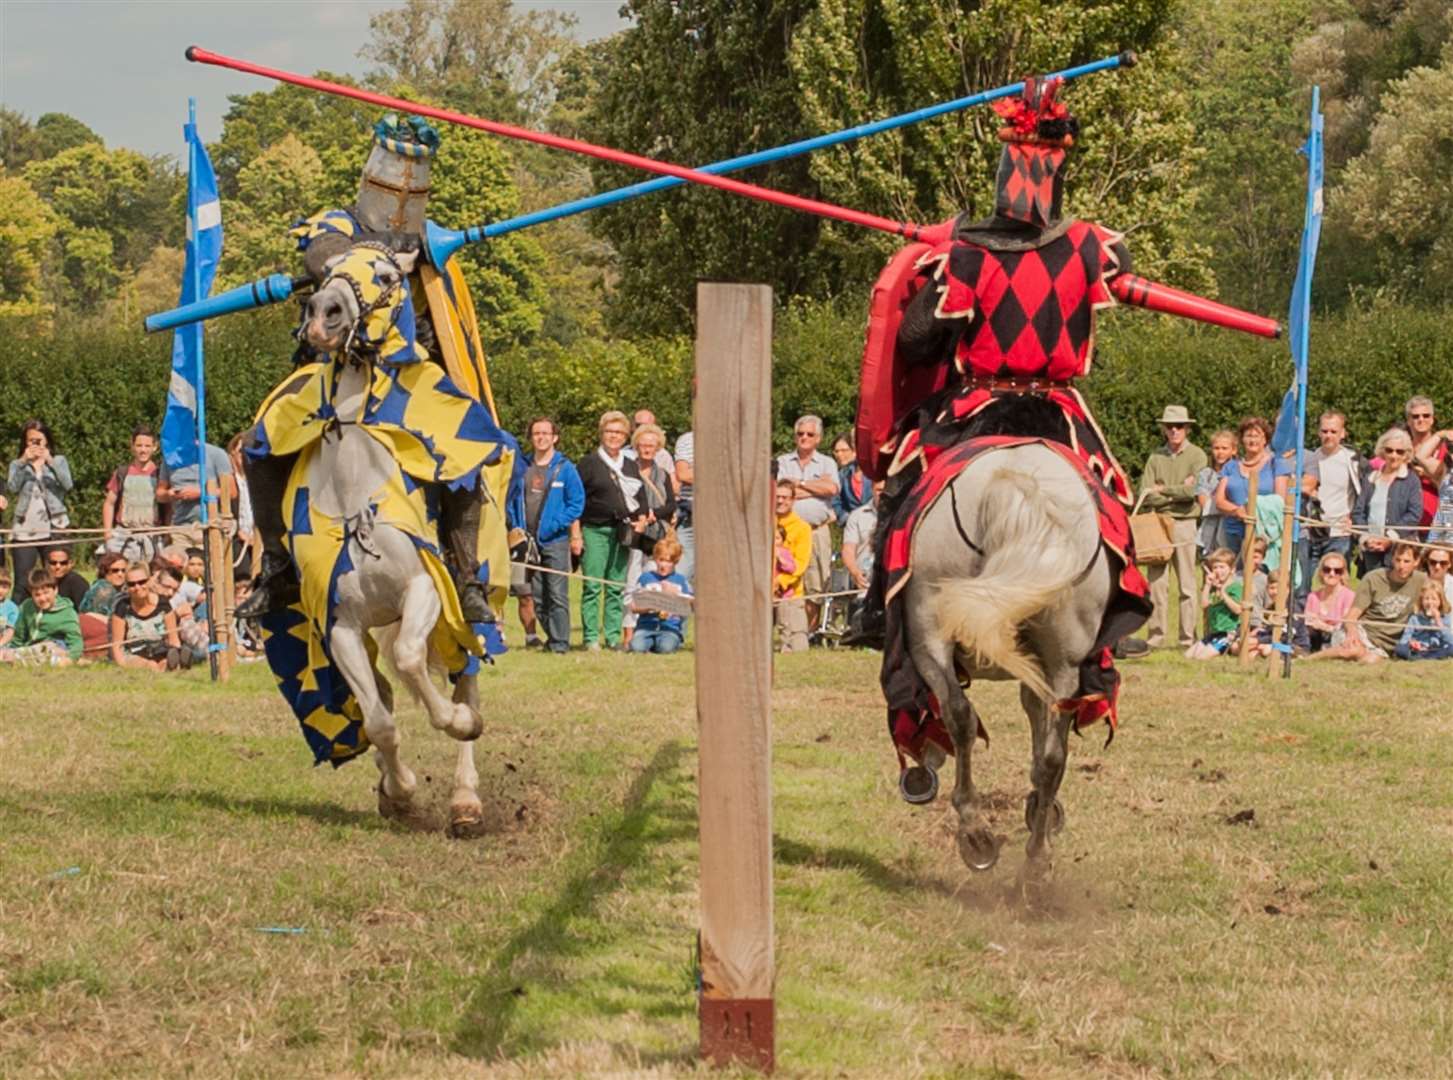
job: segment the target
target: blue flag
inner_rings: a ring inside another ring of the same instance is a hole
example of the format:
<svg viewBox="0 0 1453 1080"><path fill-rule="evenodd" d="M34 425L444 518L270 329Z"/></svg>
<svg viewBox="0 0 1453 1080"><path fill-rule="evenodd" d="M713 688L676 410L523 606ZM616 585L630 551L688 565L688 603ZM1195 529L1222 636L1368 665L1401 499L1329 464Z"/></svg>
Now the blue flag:
<svg viewBox="0 0 1453 1080"><path fill-rule="evenodd" d="M219 198L213 168L204 146L199 137L194 120L184 126L190 161L188 189L186 260L179 303L186 304L206 297L210 292L222 249L222 230ZM174 330L172 369L161 439L164 461L170 471L197 464L201 457L199 433L202 406L203 360L202 322Z"/></svg>
<svg viewBox="0 0 1453 1080"><path fill-rule="evenodd" d="M1314 86L1309 137L1300 151L1308 157L1308 188L1299 263L1289 308L1289 344L1294 361L1294 380L1283 401L1272 440L1272 450L1279 455L1296 449L1299 458L1304 444L1305 403L1308 373L1310 306L1311 287L1323 213L1323 118L1320 108L1319 88Z"/></svg>

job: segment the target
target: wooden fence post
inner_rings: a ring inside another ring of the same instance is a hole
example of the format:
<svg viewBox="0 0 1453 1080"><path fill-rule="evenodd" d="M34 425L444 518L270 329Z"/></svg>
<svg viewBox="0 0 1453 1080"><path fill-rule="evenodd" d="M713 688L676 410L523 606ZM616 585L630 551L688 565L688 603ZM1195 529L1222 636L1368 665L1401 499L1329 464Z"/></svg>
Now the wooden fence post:
<svg viewBox="0 0 1453 1080"><path fill-rule="evenodd" d="M227 585L230 560L224 523L231 513L230 498L225 489L220 492L216 513L210 514L203 538L204 559L208 565L206 598L209 618L209 649L215 644L223 647L215 655L214 679L227 682L230 676L232 654L230 646L231 636L229 618L229 592Z"/></svg>
<svg viewBox="0 0 1453 1080"><path fill-rule="evenodd" d="M1296 588L1295 571L1298 557L1293 545L1295 495L1290 486L1284 497L1281 545L1281 555L1276 578L1278 586L1271 623L1273 630L1273 644L1282 643L1290 650L1294 640L1292 592ZM1268 658L1268 676L1272 675L1281 667L1285 677L1290 675L1290 653L1274 649ZM1300 483L1300 477L1293 477L1293 483Z"/></svg>
<svg viewBox="0 0 1453 1080"><path fill-rule="evenodd" d="M1247 508L1252 520L1245 523L1245 531L1242 549L1242 608L1239 624L1239 666L1246 669L1251 664L1253 652L1250 636L1250 624L1254 593L1255 566L1253 552L1256 530L1258 489L1260 468L1253 470L1248 478L1249 486Z"/></svg>
<svg viewBox="0 0 1453 1080"><path fill-rule="evenodd" d="M774 954L770 750L772 512L770 392L772 292L764 285L698 283L697 296L694 529L696 538L696 679L699 728L700 932L700 1053L718 1066L741 1061L770 1072L774 1064Z"/></svg>

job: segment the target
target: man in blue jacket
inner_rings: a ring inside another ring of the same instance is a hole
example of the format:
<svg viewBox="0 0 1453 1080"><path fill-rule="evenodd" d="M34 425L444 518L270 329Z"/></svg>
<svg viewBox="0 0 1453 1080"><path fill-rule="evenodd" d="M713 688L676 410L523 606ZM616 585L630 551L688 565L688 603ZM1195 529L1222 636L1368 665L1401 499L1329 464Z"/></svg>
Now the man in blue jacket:
<svg viewBox="0 0 1453 1080"><path fill-rule="evenodd" d="M579 556L583 546L578 524L585 502L584 490L576 466L557 450L558 428L551 418L541 416L530 422L529 433L532 455L519 457L507 502L507 517L511 529L523 529L527 537L527 560L534 569L528 571L536 617L545 630L545 644L552 653L568 652L571 626L566 572L570 571L572 554Z"/></svg>

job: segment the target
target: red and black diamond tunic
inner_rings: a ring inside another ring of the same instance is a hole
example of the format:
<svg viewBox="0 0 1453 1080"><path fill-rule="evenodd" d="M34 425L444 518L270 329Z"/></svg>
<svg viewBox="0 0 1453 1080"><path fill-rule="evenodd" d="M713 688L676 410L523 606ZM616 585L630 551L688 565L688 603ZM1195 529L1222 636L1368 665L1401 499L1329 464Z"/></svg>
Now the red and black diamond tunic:
<svg viewBox="0 0 1453 1080"><path fill-rule="evenodd" d="M1095 224L1073 220L1062 233L1044 245L1026 250L994 250L978 244L952 240L926 255L918 264L934 276L925 288L938 291L935 319L967 319L967 324L955 347L953 361L960 376L1030 378L1065 381L1087 374L1092 356L1096 309L1115 304L1105 281L1129 268L1122 237Z"/></svg>

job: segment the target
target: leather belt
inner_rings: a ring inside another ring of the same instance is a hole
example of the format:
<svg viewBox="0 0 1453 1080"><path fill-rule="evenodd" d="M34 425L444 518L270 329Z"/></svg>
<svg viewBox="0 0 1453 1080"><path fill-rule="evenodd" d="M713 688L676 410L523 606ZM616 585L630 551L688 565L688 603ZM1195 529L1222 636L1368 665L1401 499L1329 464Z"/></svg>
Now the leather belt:
<svg viewBox="0 0 1453 1080"><path fill-rule="evenodd" d="M971 388L1014 393L1032 393L1060 389L1070 389L1073 385L1072 381L1035 378L972 377L966 381Z"/></svg>

